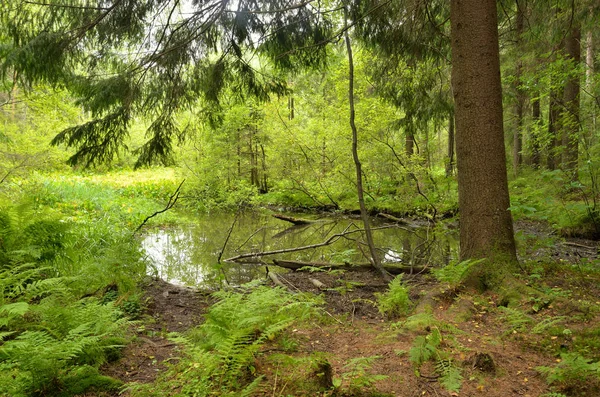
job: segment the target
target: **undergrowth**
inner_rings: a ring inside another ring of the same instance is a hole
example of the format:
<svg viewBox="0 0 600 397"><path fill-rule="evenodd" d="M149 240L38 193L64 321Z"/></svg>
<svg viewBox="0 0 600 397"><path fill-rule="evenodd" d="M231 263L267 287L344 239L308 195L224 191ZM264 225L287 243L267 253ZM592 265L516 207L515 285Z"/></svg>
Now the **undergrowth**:
<svg viewBox="0 0 600 397"><path fill-rule="evenodd" d="M380 313L392 318L407 314L411 310L412 306L409 296L409 289L407 285L402 282L402 275L399 275L390 282L388 291L384 293L376 293L377 301L377 306L380 312Z"/></svg>
<svg viewBox="0 0 600 397"><path fill-rule="evenodd" d="M133 396L167 395L178 396L249 396L262 385L262 377L258 375L255 365L256 357L267 344L278 344L280 336L285 329L310 319L314 320L318 318L317 307L321 302L319 298L311 295L292 294L279 288L255 287L247 285L242 292L221 291L214 294L219 300L207 313L204 324L190 331L185 335L173 335L173 339L185 347L185 357L163 377L163 381L153 385L134 385L129 389Z"/></svg>
<svg viewBox="0 0 600 397"><path fill-rule="evenodd" d="M121 382L101 375L98 371L99 366L111 359L117 358L119 349L126 343L126 331L130 320L116 304L99 299L109 284L122 293L126 293L134 288L136 278L143 275L143 267L135 245L128 244L117 226L109 226L97 220L84 225L63 219L60 215L24 200L20 205L6 205L0 209L0 396L70 396L94 390L118 390Z"/></svg>

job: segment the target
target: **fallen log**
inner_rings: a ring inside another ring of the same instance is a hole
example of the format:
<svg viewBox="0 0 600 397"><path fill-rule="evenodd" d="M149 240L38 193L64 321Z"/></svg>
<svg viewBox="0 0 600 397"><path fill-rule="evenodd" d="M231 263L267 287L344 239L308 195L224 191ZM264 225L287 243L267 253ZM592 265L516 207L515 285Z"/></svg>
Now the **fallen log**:
<svg viewBox="0 0 600 397"><path fill-rule="evenodd" d="M281 214L273 214L272 216L278 219L289 222L295 225L305 225L310 224L315 222L312 220L305 219L301 218L297 218Z"/></svg>
<svg viewBox="0 0 600 397"><path fill-rule="evenodd" d="M408 225L408 222L404 219L399 218L389 214L383 213L379 213L376 215L385 218L394 222L398 224L404 225Z"/></svg>
<svg viewBox="0 0 600 397"><path fill-rule="evenodd" d="M296 271L304 267L313 267L325 270L358 270L362 271L373 270L374 268L372 264L368 262L351 264L352 263L337 263L315 262L310 262L290 260L283 260L273 259L272 261L274 265L284 268ZM391 274L396 275L404 273L416 273L427 272L430 270L426 267L418 266L400 266L393 264L381 264L382 268Z"/></svg>

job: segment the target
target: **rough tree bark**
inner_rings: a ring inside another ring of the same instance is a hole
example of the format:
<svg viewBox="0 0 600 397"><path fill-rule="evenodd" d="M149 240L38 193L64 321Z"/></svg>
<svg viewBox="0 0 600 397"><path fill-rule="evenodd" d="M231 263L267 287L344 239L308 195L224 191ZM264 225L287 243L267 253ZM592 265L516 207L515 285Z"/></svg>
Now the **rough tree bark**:
<svg viewBox="0 0 600 397"><path fill-rule="evenodd" d="M460 232L460 255L461 259L485 257L501 262L517 262L516 253L508 189L504 139L497 20L496 0L451 0L452 83L455 107L457 165L459 190Z"/></svg>

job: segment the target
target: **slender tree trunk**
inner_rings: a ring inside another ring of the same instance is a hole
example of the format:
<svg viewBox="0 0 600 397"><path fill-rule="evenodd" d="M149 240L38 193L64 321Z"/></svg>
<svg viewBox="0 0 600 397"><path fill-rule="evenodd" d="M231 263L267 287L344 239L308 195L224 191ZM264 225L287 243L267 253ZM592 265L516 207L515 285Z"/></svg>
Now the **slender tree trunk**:
<svg viewBox="0 0 600 397"><path fill-rule="evenodd" d="M560 116L562 101L562 89L555 86L556 87L551 88L549 96L548 127L548 133L550 140L547 150L547 168L550 170L554 170L558 167L560 158L562 142L558 138L558 133L561 129L560 124L561 126Z"/></svg>
<svg viewBox="0 0 600 397"><path fill-rule="evenodd" d="M289 120L293 120L295 116L294 97L292 96L291 95L288 99L288 103L289 117L288 115Z"/></svg>
<svg viewBox="0 0 600 397"><path fill-rule="evenodd" d="M455 104L457 165L458 169L460 224L460 255L461 259L484 257L507 263L517 261L512 221L508 188L503 125L502 91L500 72L496 0L451 0L452 85Z"/></svg>
<svg viewBox="0 0 600 397"><path fill-rule="evenodd" d="M452 176L454 172L455 160L454 156L455 150L455 128L454 111L449 112L448 127L448 138L447 155L446 172L446 176L448 177Z"/></svg>
<svg viewBox="0 0 600 397"><path fill-rule="evenodd" d="M537 91L533 93L532 106L532 114L533 124L530 137L531 143L532 152L531 163L534 168L539 168L541 164L541 155L539 134L541 122L541 111L539 93Z"/></svg>
<svg viewBox="0 0 600 397"><path fill-rule="evenodd" d="M579 27L573 27L569 33L565 41L565 54L568 60L573 62L573 68L565 86L564 93L564 107L562 120L563 126L563 135L562 137L564 149L563 158L563 168L568 174L571 180L578 180L578 159L580 120L580 83L578 73L574 70L579 64L581 60L581 33Z"/></svg>
<svg viewBox="0 0 600 397"><path fill-rule="evenodd" d="M586 93L593 93L594 60L594 48L593 31L589 29L586 35ZM596 104L594 100L587 95L588 100L587 103L589 107L590 116L587 131L587 142L589 147L595 143L596 119Z"/></svg>
<svg viewBox="0 0 600 397"><path fill-rule="evenodd" d="M261 142L260 147L262 155L261 159L262 165L262 181L260 191L262 193L268 193L268 177L267 173L266 156L264 146Z"/></svg>
<svg viewBox="0 0 600 397"><path fill-rule="evenodd" d="M349 83L348 92L350 112L349 122L352 132L352 153L356 171L357 193L361 216L363 223L368 246L371 256L370 260L372 264L382 275L384 279L389 280L390 276L383 268L380 263L371 230L369 217L366 208L364 200L362 174L362 168L358 153L358 134L355 122L354 89L354 72L353 53L348 30L346 30L344 35L348 55L349 67ZM345 16L345 25L347 25L347 10L344 8Z"/></svg>
<svg viewBox="0 0 600 397"><path fill-rule="evenodd" d="M412 157L414 153L415 141L414 129L412 125L411 123L411 125L406 127L405 130L406 135L405 142L405 153L408 159Z"/></svg>
<svg viewBox="0 0 600 397"><path fill-rule="evenodd" d="M522 36L524 28L524 13L522 1L516 0L517 13L516 16L516 28L517 40L516 44L517 50L517 60L515 72L515 81L516 101L515 105L516 127L513 136L513 169L515 178L518 174L518 170L522 162L522 137L523 121L525 101L525 93L522 87L522 75L523 65L521 57L523 51L522 48Z"/></svg>
<svg viewBox="0 0 600 397"><path fill-rule="evenodd" d="M424 125L424 142L425 166L427 170L431 170L431 156L430 147L429 130L429 126L427 122L425 120Z"/></svg>
<svg viewBox="0 0 600 397"><path fill-rule="evenodd" d="M593 80L594 70L594 48L593 31L588 29L586 36L586 91L591 92Z"/></svg>

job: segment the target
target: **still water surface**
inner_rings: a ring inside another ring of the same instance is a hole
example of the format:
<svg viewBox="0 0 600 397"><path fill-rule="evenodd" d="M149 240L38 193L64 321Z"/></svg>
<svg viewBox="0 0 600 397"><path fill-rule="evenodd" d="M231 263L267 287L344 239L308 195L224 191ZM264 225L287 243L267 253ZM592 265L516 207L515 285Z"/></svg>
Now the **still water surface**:
<svg viewBox="0 0 600 397"><path fill-rule="evenodd" d="M219 263L219 254L223 249L222 260L244 253L268 251L322 243L335 234L362 228L359 218L303 214L285 214L316 221L308 225L299 226L274 218L270 211L246 211L241 213L215 213L199 215L192 223L150 231L142 241L142 247L148 258L150 265L149 273L171 283L190 286L216 287L225 282L238 285L266 275L264 265L253 263ZM439 231L425 227L391 227L374 230L374 239L382 259L387 262L401 263L407 266L440 266L455 258L458 244L455 234L447 230ZM262 257L266 263L274 259L285 259L341 263L346 262L354 263L367 261L360 250L368 251L366 246L357 244L356 239L363 240L361 233L355 233L344 238L340 238L334 244L314 249ZM391 223L373 218L373 227L384 227ZM230 231L229 240L224 244Z"/></svg>

